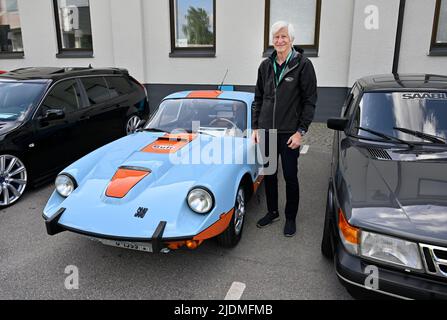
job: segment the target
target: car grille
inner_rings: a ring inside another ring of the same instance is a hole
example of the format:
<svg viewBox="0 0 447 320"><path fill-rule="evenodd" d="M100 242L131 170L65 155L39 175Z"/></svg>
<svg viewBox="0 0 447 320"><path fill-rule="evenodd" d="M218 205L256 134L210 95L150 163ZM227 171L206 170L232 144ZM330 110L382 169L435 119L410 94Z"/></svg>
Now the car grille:
<svg viewBox="0 0 447 320"><path fill-rule="evenodd" d="M425 266L428 273L430 274L439 276L447 278L447 248L439 247L430 245L420 244L421 249L423 254Z"/></svg>

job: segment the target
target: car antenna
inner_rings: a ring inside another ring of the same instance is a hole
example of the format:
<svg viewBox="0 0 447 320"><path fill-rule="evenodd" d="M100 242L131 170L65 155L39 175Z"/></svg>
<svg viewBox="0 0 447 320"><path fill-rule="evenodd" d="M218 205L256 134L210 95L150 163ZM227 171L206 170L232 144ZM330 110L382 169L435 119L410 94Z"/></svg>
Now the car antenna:
<svg viewBox="0 0 447 320"><path fill-rule="evenodd" d="M220 90L221 90L226 79L227 75L229 71L229 69L227 69L224 77L219 87L217 88Z"/></svg>

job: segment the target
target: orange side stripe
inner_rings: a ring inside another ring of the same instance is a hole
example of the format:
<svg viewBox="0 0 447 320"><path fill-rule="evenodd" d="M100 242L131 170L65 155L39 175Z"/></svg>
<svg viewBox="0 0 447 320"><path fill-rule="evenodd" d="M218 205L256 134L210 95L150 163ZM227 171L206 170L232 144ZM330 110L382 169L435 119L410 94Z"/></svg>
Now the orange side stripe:
<svg viewBox="0 0 447 320"><path fill-rule="evenodd" d="M259 175L257 179L256 180L253 185L254 193L256 193L259 187L263 181L264 180L264 176L263 175Z"/></svg>
<svg viewBox="0 0 447 320"><path fill-rule="evenodd" d="M117 171L108 186L106 192L106 196L111 197L118 198L122 198L139 182L151 172L147 171L135 170L121 168L117 170Z"/></svg>
<svg viewBox="0 0 447 320"><path fill-rule="evenodd" d="M204 240L212 238L220 234L225 231L225 230L228 226L233 216L234 211L234 207L232 210L228 212L221 215L219 220L209 227L194 237L193 240L203 241Z"/></svg>
<svg viewBox="0 0 447 320"><path fill-rule="evenodd" d="M188 98L216 98L223 93L221 92L223 91L213 90L215 91L209 90L207 91L192 91L188 96Z"/></svg>

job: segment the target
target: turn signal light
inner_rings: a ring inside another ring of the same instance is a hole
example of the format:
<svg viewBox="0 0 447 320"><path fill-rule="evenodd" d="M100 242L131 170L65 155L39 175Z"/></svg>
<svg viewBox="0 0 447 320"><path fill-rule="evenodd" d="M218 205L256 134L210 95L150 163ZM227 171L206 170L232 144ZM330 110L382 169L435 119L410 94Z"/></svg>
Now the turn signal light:
<svg viewBox="0 0 447 320"><path fill-rule="evenodd" d="M354 227L349 224L346 219L342 210L340 208L339 213L339 219L338 226L346 241L352 244L357 245L360 243L360 229Z"/></svg>
<svg viewBox="0 0 447 320"><path fill-rule="evenodd" d="M169 249L174 250L176 250L180 248L184 245L185 245L185 242L183 241L179 241L177 242L171 242L167 244Z"/></svg>
<svg viewBox="0 0 447 320"><path fill-rule="evenodd" d="M195 249L199 246L199 242L194 240L190 240L186 241L186 244L187 248L191 249L191 250Z"/></svg>

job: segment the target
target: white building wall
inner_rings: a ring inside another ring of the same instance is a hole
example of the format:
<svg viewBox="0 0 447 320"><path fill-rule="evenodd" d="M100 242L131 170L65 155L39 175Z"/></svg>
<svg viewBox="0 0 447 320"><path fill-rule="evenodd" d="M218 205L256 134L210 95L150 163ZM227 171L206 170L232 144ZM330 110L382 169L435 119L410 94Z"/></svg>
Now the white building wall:
<svg viewBox="0 0 447 320"><path fill-rule="evenodd" d="M356 0L354 9L352 30L353 30L350 58L349 79L347 86L351 86L358 78L369 75L387 73L391 73L393 64L398 18L399 6L400 0ZM375 6L375 10L378 14L377 28L370 29L365 26L365 22L368 18L371 11L364 12L371 5Z"/></svg>
<svg viewBox="0 0 447 320"><path fill-rule="evenodd" d="M111 18L110 22L111 28L110 32L112 36L114 62L113 66L121 67L128 69L131 75L141 82L146 82L146 78L145 74L146 70L145 65L146 59L144 39L143 35L146 27L144 22L143 5L144 0L109 0L111 8Z"/></svg>
<svg viewBox="0 0 447 320"><path fill-rule="evenodd" d="M161 84L219 84L228 68L229 72L226 82L237 85L254 85L256 81L257 69L262 59L264 36L264 22L265 10L264 1L254 0L228 0L216 2L216 58L170 58L170 38L169 1L144 1L144 8L146 27L146 35L145 39L146 53L147 82ZM320 86L332 87L337 86L345 87L348 81L347 77L348 73L352 19L354 0L324 0L322 6L319 57L311 58L316 68ZM296 29L298 38L300 31Z"/></svg>
<svg viewBox="0 0 447 320"><path fill-rule="evenodd" d="M58 52L52 0L18 0L25 54L24 59L0 59L0 69L12 70L16 68L32 66L69 66L120 67L126 68L141 82L155 84L219 84L228 68L229 72L226 83L238 85L255 85L257 70L262 58L264 35L264 0L218 0L216 11L217 31L216 58L169 58L170 46L169 0L90 0L94 58L55 58ZM316 69L320 87L350 87L356 79L364 75L391 72L396 34L399 0L322 0L319 57L311 57ZM447 57L428 57L433 21L435 0L407 0L399 72L412 72L441 73L447 66ZM379 10L379 30L369 30L365 29L365 8L369 5L375 5Z"/></svg>
<svg viewBox="0 0 447 320"><path fill-rule="evenodd" d="M74 59L60 58L55 58L58 51L53 2L50 0L18 0L18 4L21 23L24 48L25 55L24 59L0 59L0 69L5 69L10 70L18 68L33 66L52 66L61 67L68 66L72 67L81 66L87 66L91 64L95 67L106 67L115 65L111 24L112 23L109 0L90 0L90 6L91 22L94 53L94 58L78 58Z"/></svg>
<svg viewBox="0 0 447 320"><path fill-rule="evenodd" d="M429 56L430 45L432 34L436 0L412 0L406 2L406 10L404 18L400 59L399 68L399 73L424 73L447 74L447 56Z"/></svg>

